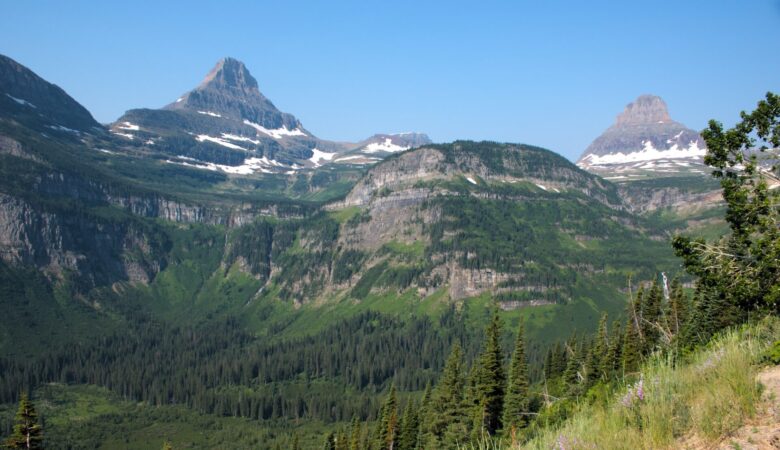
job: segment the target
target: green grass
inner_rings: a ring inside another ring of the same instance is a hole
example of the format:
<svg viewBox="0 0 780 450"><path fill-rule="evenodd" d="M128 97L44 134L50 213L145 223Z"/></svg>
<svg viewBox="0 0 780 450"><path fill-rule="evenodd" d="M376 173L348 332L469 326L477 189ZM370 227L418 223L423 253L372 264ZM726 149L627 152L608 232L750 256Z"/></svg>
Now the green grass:
<svg viewBox="0 0 780 450"><path fill-rule="evenodd" d="M629 391L635 392L638 382L635 377L616 387L611 401L605 403L582 404L571 417L561 425L542 429L540 435L519 448L538 449L553 448L562 443L564 448L635 449L677 448L680 438L695 435L711 444L735 430L755 414L760 395L760 389L755 380L758 361L770 344L780 338L780 320L771 317L760 323L746 326L742 329L728 332L713 340L707 348L696 352L682 363L678 363L670 356L656 355L644 364L641 373L645 399L639 400L635 395L631 403L622 401Z"/></svg>

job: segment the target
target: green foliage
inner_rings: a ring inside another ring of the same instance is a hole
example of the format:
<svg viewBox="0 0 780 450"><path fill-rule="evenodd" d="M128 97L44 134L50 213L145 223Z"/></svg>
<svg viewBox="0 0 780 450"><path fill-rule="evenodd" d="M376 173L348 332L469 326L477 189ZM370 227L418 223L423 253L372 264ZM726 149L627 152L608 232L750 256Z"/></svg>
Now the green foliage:
<svg viewBox="0 0 780 450"><path fill-rule="evenodd" d="M506 385L506 376L504 367L503 354L500 343L501 329L501 323L498 313L494 311L490 322L485 331L485 341L483 350L478 360L475 372L474 385L474 395L472 407L476 409L478 417L477 428L492 436L501 427L501 423Z"/></svg>
<svg viewBox="0 0 780 450"><path fill-rule="evenodd" d="M502 424L504 429L511 434L517 429L525 427L529 422L529 408L530 404L529 393L529 386L530 382L528 372L528 365L525 348L526 346L525 342L524 327L522 322L518 330L513 353L509 368L508 374L506 394L503 407L504 407Z"/></svg>
<svg viewBox="0 0 780 450"><path fill-rule="evenodd" d="M463 394L465 383L463 365L463 353L460 345L455 343L442 373L441 379L432 393L431 399L426 408L426 419L423 430L423 449L455 449L460 444L466 443L469 439L468 414Z"/></svg>
<svg viewBox="0 0 780 450"><path fill-rule="evenodd" d="M744 317L729 308L735 307L743 311L769 311L777 313L780 302L780 229L777 225L780 214L780 192L768 188L767 178L777 180L777 166L766 172L759 165L758 156L768 148L778 148L780 144L780 97L768 92L765 100L760 101L752 113L741 113L742 120L731 129L724 130L722 124L713 120L702 134L709 148L704 162L715 168L713 175L720 181L727 206L725 217L732 233L717 243L677 236L674 241L675 251L683 260L686 270L697 277L701 298L698 307L708 309L703 315L724 315L732 319L727 325L735 323ZM714 330L704 330L702 338L706 339Z"/></svg>
<svg viewBox="0 0 780 450"><path fill-rule="evenodd" d="M776 365L780 365L780 340L776 340L767 350L763 358L764 361L770 364Z"/></svg>
<svg viewBox="0 0 780 450"><path fill-rule="evenodd" d="M14 421L13 434L6 441L4 445L9 448L43 449L43 432L42 427L39 422L38 413L26 393L22 393L20 397L18 409Z"/></svg>

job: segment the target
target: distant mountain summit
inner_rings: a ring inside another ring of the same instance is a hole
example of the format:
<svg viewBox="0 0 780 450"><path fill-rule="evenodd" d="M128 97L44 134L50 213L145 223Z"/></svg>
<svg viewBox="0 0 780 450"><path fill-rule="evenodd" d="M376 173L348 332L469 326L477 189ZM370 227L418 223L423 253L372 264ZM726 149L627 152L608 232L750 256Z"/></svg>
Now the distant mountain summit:
<svg viewBox="0 0 780 450"><path fill-rule="evenodd" d="M301 170L314 169L331 164L365 165L373 164L394 152L429 143L428 136L416 133L406 133L395 135L377 135L359 143L336 142L318 138L308 131L294 115L280 111L260 90L257 81L241 61L227 57L217 62L198 86L161 109L137 109L128 111L111 126L112 134L122 138L129 146L141 146L166 155L166 162L236 175L271 174L291 175Z"/></svg>
<svg viewBox="0 0 780 450"><path fill-rule="evenodd" d="M100 125L85 108L71 97L61 88L43 79L26 67L6 56L0 54L0 116L13 116L14 120L22 119L25 123L38 129L69 133L103 131Z"/></svg>
<svg viewBox="0 0 780 450"><path fill-rule="evenodd" d="M579 159L577 165L584 169L609 177L622 178L641 176L656 173L661 174L703 172L702 159L706 151L704 141L698 133L671 119L666 103L660 97L652 95L642 95L633 102L628 104L623 112L618 115L614 124L592 142Z"/></svg>
<svg viewBox="0 0 780 450"><path fill-rule="evenodd" d="M227 57L220 60L206 76L199 86L193 90L188 92L164 108L170 110L186 110L210 114L214 117L218 116L255 123L267 129L280 129L295 130L301 128L301 123L291 114L284 113L278 110L273 103L260 92L257 81L250 73L243 63L235 59Z"/></svg>

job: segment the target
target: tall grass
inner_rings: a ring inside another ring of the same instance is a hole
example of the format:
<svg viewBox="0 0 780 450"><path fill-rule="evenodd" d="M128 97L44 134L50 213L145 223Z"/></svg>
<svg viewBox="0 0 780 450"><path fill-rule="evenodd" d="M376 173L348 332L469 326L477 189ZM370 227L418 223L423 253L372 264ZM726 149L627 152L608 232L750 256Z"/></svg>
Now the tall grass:
<svg viewBox="0 0 780 450"><path fill-rule="evenodd" d="M674 448L679 437L692 435L711 443L735 430L756 413L756 406L760 399L760 387L756 382L757 363L762 353L780 337L780 320L773 317L726 333L716 338L704 349L698 351L684 362L676 364L673 356L660 354L650 358L643 366L641 379L623 385L614 399L606 405L582 405L562 426L545 429L538 436L519 448L538 449L651 449Z"/></svg>

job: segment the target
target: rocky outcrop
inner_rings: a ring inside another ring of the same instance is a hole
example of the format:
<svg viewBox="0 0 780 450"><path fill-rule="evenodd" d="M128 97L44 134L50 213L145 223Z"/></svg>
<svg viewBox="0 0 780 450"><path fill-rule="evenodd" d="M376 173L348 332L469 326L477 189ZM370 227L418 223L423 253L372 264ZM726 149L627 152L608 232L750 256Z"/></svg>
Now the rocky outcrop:
<svg viewBox="0 0 780 450"><path fill-rule="evenodd" d="M645 213L663 209L668 209L678 212L688 212L699 210L709 209L723 203L722 192L720 188L713 186L712 189L701 190L699 185L694 189L687 189L683 187L650 187L628 183L624 183L619 187L622 198L635 213Z"/></svg>
<svg viewBox="0 0 780 450"><path fill-rule="evenodd" d="M88 288L100 285L108 285L117 281L133 281L148 282L165 266L164 249L168 243L148 235L131 221L110 220L80 212L69 212L64 209L56 210L37 207L18 198L0 194L0 259L7 264L36 267L53 278L74 277L78 287Z"/></svg>

